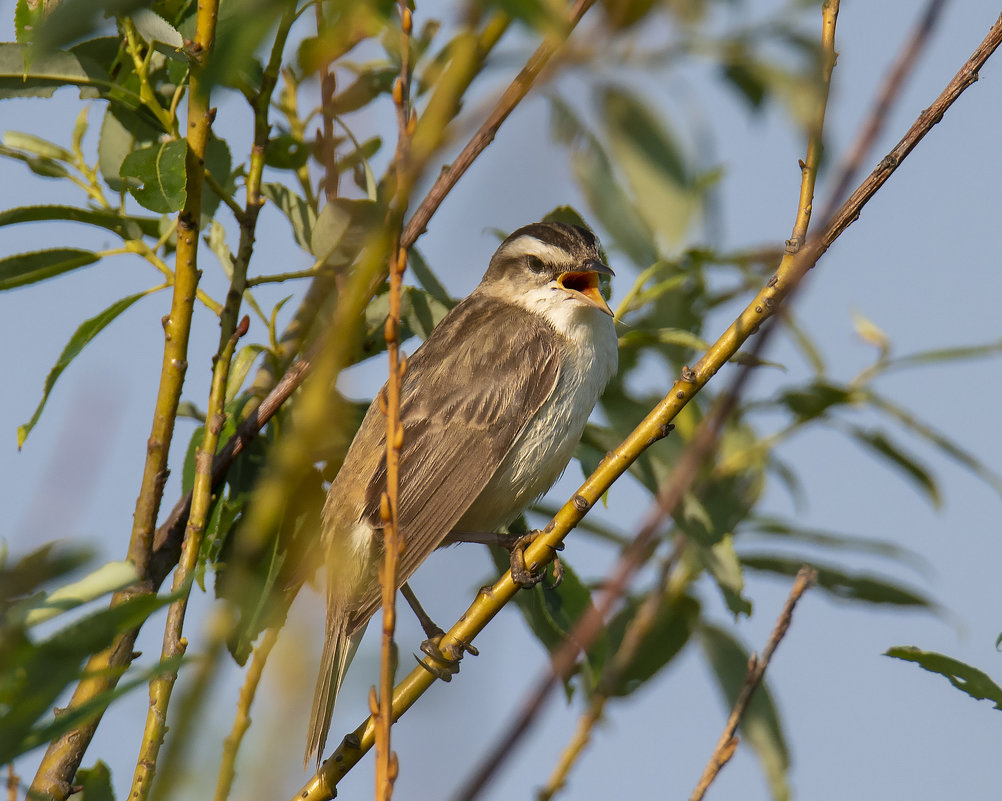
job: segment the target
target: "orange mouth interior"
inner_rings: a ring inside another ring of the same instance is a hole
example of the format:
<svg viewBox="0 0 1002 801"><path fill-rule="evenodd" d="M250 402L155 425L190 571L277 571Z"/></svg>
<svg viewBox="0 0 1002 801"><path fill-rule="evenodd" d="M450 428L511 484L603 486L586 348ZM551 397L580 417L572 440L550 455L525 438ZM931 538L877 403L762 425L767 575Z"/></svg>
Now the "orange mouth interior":
<svg viewBox="0 0 1002 801"><path fill-rule="evenodd" d="M561 274L558 279L559 285L565 289L579 293L594 306L611 315L613 314L601 293L599 287L599 277L597 273L590 271L586 272L566 272Z"/></svg>

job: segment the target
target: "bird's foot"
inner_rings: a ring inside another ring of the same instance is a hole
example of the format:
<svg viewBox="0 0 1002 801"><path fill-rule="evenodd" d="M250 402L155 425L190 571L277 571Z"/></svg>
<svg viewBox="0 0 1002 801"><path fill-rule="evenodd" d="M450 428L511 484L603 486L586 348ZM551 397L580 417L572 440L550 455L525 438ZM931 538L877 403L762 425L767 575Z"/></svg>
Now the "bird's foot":
<svg viewBox="0 0 1002 801"><path fill-rule="evenodd" d="M469 653L474 656L480 655L478 649L470 643L459 641L444 649L440 647L443 634L439 628L439 633L426 639L420 646L420 650L427 656L425 660L414 655L420 665L437 678L445 682L450 682L453 675L458 674L460 662L464 653Z"/></svg>
<svg viewBox="0 0 1002 801"><path fill-rule="evenodd" d="M534 572L526 565L524 550L543 533L537 529L522 535L513 535L503 544L510 552L510 568L513 581L521 588L530 588L540 583L545 577L545 569ZM554 549L553 563L554 567L554 582L549 588L556 588L561 583L563 575L563 567L556 554L556 550L562 550L562 544Z"/></svg>

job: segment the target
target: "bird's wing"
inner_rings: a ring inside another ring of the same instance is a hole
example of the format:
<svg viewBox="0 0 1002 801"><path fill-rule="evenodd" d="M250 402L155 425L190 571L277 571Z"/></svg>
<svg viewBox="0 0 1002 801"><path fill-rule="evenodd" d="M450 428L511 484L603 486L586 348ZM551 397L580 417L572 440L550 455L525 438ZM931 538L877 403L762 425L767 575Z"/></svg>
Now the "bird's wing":
<svg viewBox="0 0 1002 801"><path fill-rule="evenodd" d="M537 316L522 312L518 325L500 322L514 312L500 300L473 295L454 309L409 360L401 391L401 417L405 430L400 462L398 521L407 545L401 556L398 576L402 584L448 534L484 488L527 423L553 391L558 375L559 337L553 329ZM385 485L385 454L367 486L365 519L379 527L379 501ZM358 623L368 619L379 603L378 586L369 592L352 618ZM385 449L385 434L379 445Z"/></svg>

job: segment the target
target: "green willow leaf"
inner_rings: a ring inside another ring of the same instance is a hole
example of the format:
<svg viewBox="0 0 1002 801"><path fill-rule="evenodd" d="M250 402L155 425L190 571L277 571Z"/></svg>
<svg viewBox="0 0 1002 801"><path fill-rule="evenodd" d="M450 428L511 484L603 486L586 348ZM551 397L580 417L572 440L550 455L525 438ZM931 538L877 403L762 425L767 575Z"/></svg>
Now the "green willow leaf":
<svg viewBox="0 0 1002 801"><path fill-rule="evenodd" d="M295 240L305 251L310 252L310 244L311 234L317 221L317 215L305 200L280 183L264 183L260 193L266 198L274 203L290 223Z"/></svg>
<svg viewBox="0 0 1002 801"><path fill-rule="evenodd" d="M977 700L988 700L993 701L996 709L1002 710L1002 689L983 671L940 653L924 651L912 646L899 646L888 649L884 654L890 657L916 663L925 670L944 676L953 686Z"/></svg>
<svg viewBox="0 0 1002 801"><path fill-rule="evenodd" d="M187 145L183 139L160 143L134 152L126 156L121 165L120 174L123 179L136 179L127 182L129 191L142 206L157 213L170 213L178 211L183 207L186 197L186 181L185 160Z"/></svg>
<svg viewBox="0 0 1002 801"><path fill-rule="evenodd" d="M41 399L30 420L17 429L18 448L21 448L26 438L37 422L41 415L53 386L63 371L91 340L111 322L139 299L156 290L149 290L120 299L98 315L85 321L74 333L55 364L51 369L46 379Z"/></svg>
<svg viewBox="0 0 1002 801"><path fill-rule="evenodd" d="M0 43L0 98L19 97L51 97L55 90L63 86L96 87L102 89L110 88L112 83L108 73L97 63L87 58L72 53L59 51L39 52L24 44Z"/></svg>
<svg viewBox="0 0 1002 801"><path fill-rule="evenodd" d="M835 597L875 604L935 609L935 604L924 595L880 577L848 573L842 568L822 565L812 560L797 559L782 555L741 553L740 560L744 568L793 577L806 561L818 573L817 586Z"/></svg>
<svg viewBox="0 0 1002 801"><path fill-rule="evenodd" d="M934 508L940 508L942 504L942 498L937 485L930 472L913 457L907 454L898 446L887 438L881 431L870 431L853 427L849 432L854 439L885 459L895 466L923 492Z"/></svg>
<svg viewBox="0 0 1002 801"><path fill-rule="evenodd" d="M114 792L112 787L110 770L104 762L99 760L93 768L77 770L75 781L82 786L84 797L89 801L115 801Z"/></svg>
<svg viewBox="0 0 1002 801"><path fill-rule="evenodd" d="M614 686L604 688L610 695L624 696L631 694L653 677L673 659L688 642L698 623L700 612L700 602L690 596L685 595L672 601L663 596L647 630L640 638L632 658L619 675ZM629 598L621 611L614 616L607 626L610 653L615 654L622 644L626 634L646 599Z"/></svg>
<svg viewBox="0 0 1002 801"><path fill-rule="evenodd" d="M0 260L0 291L38 282L96 262L100 259L94 252L73 248L58 248L14 255Z"/></svg>
<svg viewBox="0 0 1002 801"><path fill-rule="evenodd" d="M0 226L13 225L27 222L44 221L58 221L77 222L96 226L113 232L125 239L138 239L144 235L154 237L159 236L159 220L154 218L126 216L110 211L58 205L41 205L39 206L26 206L0 211Z"/></svg>

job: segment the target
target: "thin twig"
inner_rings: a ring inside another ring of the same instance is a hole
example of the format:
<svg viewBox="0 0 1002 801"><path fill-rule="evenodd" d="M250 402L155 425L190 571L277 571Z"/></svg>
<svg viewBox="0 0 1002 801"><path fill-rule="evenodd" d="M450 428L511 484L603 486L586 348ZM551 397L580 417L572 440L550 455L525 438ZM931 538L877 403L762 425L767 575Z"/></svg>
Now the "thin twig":
<svg viewBox="0 0 1002 801"><path fill-rule="evenodd" d="M237 710L230 733L224 741L223 750L214 797L214 801L227 801L235 775L235 767L236 757L243 737L251 723L250 711L266 662L277 640L279 628L268 628L260 644L255 647L253 657L239 695Z"/></svg>
<svg viewBox="0 0 1002 801"><path fill-rule="evenodd" d="M760 684L775 651L790 625L794 608L801 597L815 582L817 577L816 571L806 566L799 570L786 602L761 656L752 655L749 660L748 672L735 701L723 732L697 785L690 797L690 801L701 801L707 789L721 769L730 759L738 744L736 731L749 706L755 691Z"/></svg>
<svg viewBox="0 0 1002 801"><path fill-rule="evenodd" d="M915 27L899 53L884 80L868 117L859 130L852 144L843 156L837 174L841 177L830 193L819 219L826 220L832 218L839 204L858 173L866 156L884 127L889 115L889 110L900 93L905 80L912 71L919 56L935 26L946 0L929 0L919 22Z"/></svg>
<svg viewBox="0 0 1002 801"><path fill-rule="evenodd" d="M379 572L382 591L382 628L379 690L370 692L370 709L376 721L375 798L379 801L390 801L398 771L398 762L391 744L391 730L394 718L392 705L395 667L395 649L396 597L399 556L403 545L398 525L399 471L404 432L400 414L401 384L406 369L399 342L402 283L407 261L407 251L399 245L400 230L398 226L389 268L389 307L384 332L387 346L388 368L384 411L386 419L386 490L382 497L381 514L383 541L383 559ZM406 0L398 0L401 30L401 54L400 73L392 91L398 124L398 134L393 170L397 187L396 208L389 213L396 219L401 219L412 184L409 161L409 141L413 127L410 97L410 38L414 21Z"/></svg>
<svg viewBox="0 0 1002 801"><path fill-rule="evenodd" d="M537 801L548 801L565 786L570 771L591 739L591 733L603 714L607 702L616 689L624 672L633 661L641 645L653 626L662 607L677 600L677 596L669 590L670 578L673 567L677 564L685 548L685 540L679 537L669 557L662 564L657 580L628 624L618 648L606 665L585 710L580 717L571 740L563 751L546 784L538 793Z"/></svg>

